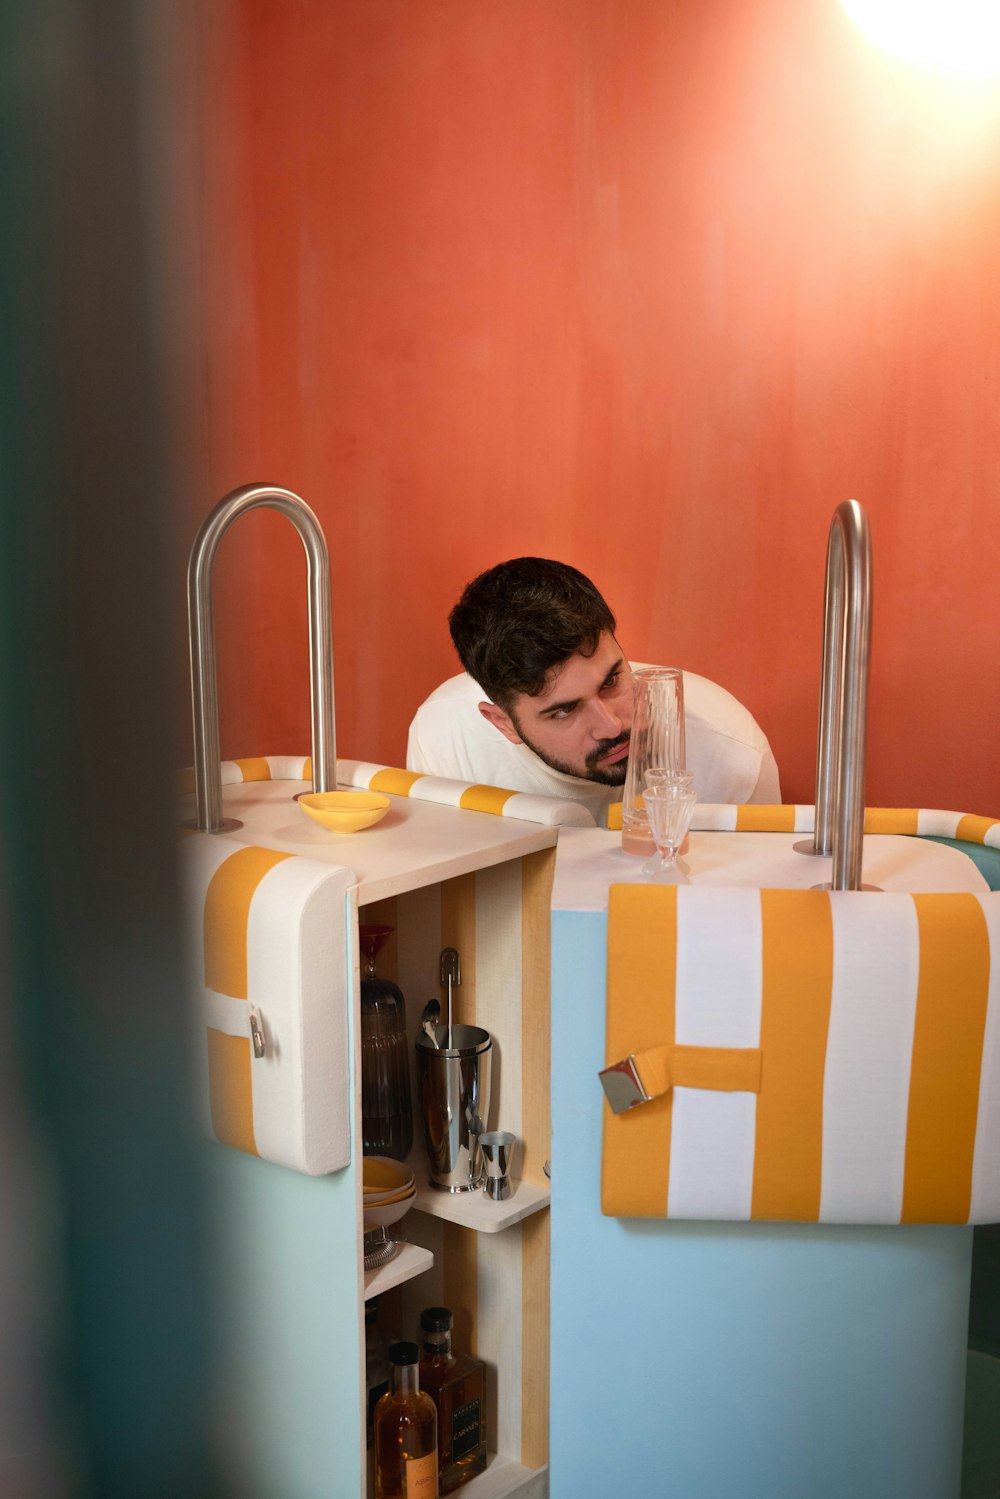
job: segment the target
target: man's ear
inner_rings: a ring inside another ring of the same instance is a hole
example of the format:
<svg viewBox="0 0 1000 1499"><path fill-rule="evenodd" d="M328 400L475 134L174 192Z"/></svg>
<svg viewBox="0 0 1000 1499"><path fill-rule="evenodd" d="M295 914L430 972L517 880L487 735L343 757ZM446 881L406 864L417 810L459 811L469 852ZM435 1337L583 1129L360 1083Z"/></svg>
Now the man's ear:
<svg viewBox="0 0 1000 1499"><path fill-rule="evenodd" d="M480 714L490 723L507 739L512 743L519 744L523 742L510 716L495 704L484 701L478 704Z"/></svg>

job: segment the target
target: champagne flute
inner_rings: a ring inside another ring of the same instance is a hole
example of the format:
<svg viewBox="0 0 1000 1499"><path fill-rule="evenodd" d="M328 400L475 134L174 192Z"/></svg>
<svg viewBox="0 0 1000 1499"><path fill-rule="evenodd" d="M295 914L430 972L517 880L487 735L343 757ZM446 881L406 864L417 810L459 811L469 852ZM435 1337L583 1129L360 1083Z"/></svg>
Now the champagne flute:
<svg viewBox="0 0 1000 1499"><path fill-rule="evenodd" d="M667 883L686 883L687 879L677 863L677 855L689 829L697 799L691 776L685 772L653 773L647 778L644 800L650 827L657 852L643 866L642 875L651 881Z"/></svg>

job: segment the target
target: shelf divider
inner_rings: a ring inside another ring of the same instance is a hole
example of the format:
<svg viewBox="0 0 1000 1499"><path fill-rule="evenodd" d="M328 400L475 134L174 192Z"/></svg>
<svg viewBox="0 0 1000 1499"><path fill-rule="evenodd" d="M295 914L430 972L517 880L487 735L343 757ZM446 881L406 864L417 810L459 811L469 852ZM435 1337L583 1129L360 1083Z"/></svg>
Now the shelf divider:
<svg viewBox="0 0 1000 1499"><path fill-rule="evenodd" d="M461 1225L477 1232L492 1233L508 1228L536 1212L549 1207L550 1189L519 1180L512 1182L514 1190L509 1198L501 1202L492 1201L479 1189L461 1193L449 1193L430 1186L426 1162L421 1153L413 1152L407 1163L414 1172L416 1183L414 1208L429 1215Z"/></svg>
<svg viewBox="0 0 1000 1499"><path fill-rule="evenodd" d="M365 1272L365 1300L378 1295L430 1269L434 1262L434 1255L428 1250L407 1242L400 1242L399 1251L395 1257L379 1268Z"/></svg>

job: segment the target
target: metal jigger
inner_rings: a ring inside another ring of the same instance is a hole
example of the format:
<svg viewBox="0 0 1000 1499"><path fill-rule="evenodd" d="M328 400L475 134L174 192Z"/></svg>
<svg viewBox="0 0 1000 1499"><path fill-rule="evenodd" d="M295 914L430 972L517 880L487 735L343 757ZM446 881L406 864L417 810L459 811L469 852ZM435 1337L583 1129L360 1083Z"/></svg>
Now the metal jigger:
<svg viewBox="0 0 1000 1499"><path fill-rule="evenodd" d="M496 1201L502 1201L510 1197L512 1190L510 1175L513 1163L516 1145L516 1136L509 1132L496 1131L484 1133L479 1136L479 1144L482 1151L486 1174L483 1186L484 1195Z"/></svg>

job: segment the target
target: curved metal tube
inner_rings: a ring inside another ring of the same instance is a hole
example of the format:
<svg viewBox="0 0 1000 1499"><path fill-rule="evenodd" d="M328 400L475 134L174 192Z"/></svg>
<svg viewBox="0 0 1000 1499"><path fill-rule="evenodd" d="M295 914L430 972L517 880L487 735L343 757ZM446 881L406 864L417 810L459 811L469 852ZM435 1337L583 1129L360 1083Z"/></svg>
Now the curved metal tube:
<svg viewBox="0 0 1000 1499"><path fill-rule="evenodd" d="M864 817L864 775L867 697L871 633L872 575L870 534L866 514L856 500L848 500L837 506L829 532L824 610L824 634L817 759L814 852L833 855L832 889L860 890Z"/></svg>
<svg viewBox="0 0 1000 1499"><path fill-rule="evenodd" d="M325 539L317 517L305 502L288 490L269 485L258 484L236 488L215 506L201 527L193 545L188 568L188 602L194 742L194 760L198 829L217 833L223 826L216 660L212 598L212 578L215 555L223 534L238 517L254 508L270 508L288 517L301 537L308 563L310 673L313 787L317 792L336 789L336 758L329 558Z"/></svg>

